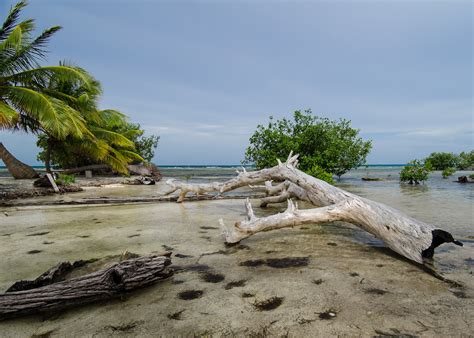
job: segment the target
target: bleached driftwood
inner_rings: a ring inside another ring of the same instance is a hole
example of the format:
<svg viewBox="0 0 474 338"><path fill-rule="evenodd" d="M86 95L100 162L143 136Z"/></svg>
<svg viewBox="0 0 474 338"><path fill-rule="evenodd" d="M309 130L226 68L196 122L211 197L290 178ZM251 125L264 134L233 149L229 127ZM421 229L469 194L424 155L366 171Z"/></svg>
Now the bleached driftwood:
<svg viewBox="0 0 474 338"><path fill-rule="evenodd" d="M226 182L194 185L177 182L172 182L174 191L180 190L180 203L184 200L186 193L190 192L199 193L216 191L222 193L241 187L265 182L268 196L262 199L262 206L272 203L288 200L288 207L285 212L261 218L255 216L249 201L245 202L248 216L247 220L236 222L232 229L227 229L220 219L224 238L227 243L236 243L258 232L266 231L303 224L318 224L339 221L351 223L372 234L376 237L384 241L387 246L398 253L418 263L422 263L424 258L432 257L434 253L434 248L446 242L452 242L458 245L463 245L454 239L450 233L437 228L433 225L422 222L384 204L369 200L348 192L308 175L297 169L297 155L290 154L287 161L271 168L248 172L244 170L235 177ZM306 201L320 208L299 210L290 198ZM282 182L275 186L271 185L271 181Z"/></svg>

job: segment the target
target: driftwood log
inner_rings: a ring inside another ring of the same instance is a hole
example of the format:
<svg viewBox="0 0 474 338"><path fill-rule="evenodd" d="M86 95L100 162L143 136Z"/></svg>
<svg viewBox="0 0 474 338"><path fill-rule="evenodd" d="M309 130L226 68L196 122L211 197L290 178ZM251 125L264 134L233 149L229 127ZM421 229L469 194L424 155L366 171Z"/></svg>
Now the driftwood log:
<svg viewBox="0 0 474 338"><path fill-rule="evenodd" d="M220 194L241 187L265 182L265 188L268 196L262 199L260 206L264 207L268 204L288 201L288 207L285 212L261 218L255 216L249 199L246 204L248 218L237 223L229 230L220 219L224 239L226 243L236 243L259 232L266 231L303 224L319 224L340 221L353 224L372 234L383 241L391 249L409 259L422 264L424 258L431 258L434 253L434 249L441 244L448 242L463 245L454 239L451 234L433 225L422 222L386 205L350 193L304 173L297 169L298 161L298 155L290 155L285 163L278 161L278 165L271 168L248 172L244 169L234 178L222 183L200 184L196 185L172 181L167 182L172 189L166 193L179 192L178 202L184 201L186 194L190 192L197 194L208 193L214 191ZM309 202L318 208L300 210L291 198ZM281 182L276 185L272 185L272 181Z"/></svg>
<svg viewBox="0 0 474 338"><path fill-rule="evenodd" d="M148 286L169 277L173 274L173 270L168 267L172 262L168 256L147 256L122 261L106 269L100 270L83 276L68 280L57 282L71 267L71 263L61 263L47 271L34 281L24 281L15 283L6 293L0 295L0 320L42 312L55 311L101 300L114 298L136 289Z"/></svg>

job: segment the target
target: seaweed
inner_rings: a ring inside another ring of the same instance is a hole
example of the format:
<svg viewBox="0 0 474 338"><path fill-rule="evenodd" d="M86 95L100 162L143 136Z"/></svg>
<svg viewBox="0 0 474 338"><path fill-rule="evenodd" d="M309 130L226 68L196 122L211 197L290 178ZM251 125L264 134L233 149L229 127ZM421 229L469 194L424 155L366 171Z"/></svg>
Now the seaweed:
<svg viewBox="0 0 474 338"><path fill-rule="evenodd" d="M200 298L203 294L204 292L201 290L185 290L187 291L183 291L178 294L178 297L183 300L188 300Z"/></svg>
<svg viewBox="0 0 474 338"><path fill-rule="evenodd" d="M258 259L256 260L250 260L244 261L239 263L240 266L254 267L258 266L263 265L267 262L266 261L262 259Z"/></svg>
<svg viewBox="0 0 474 338"><path fill-rule="evenodd" d="M210 229L214 230L218 230L219 229L218 227L210 226L200 226L200 229L207 230L212 230Z"/></svg>
<svg viewBox="0 0 474 338"><path fill-rule="evenodd" d="M50 233L50 231L45 231L43 232L39 232L25 235L28 236L42 236Z"/></svg>
<svg viewBox="0 0 474 338"><path fill-rule="evenodd" d="M365 293L370 294L380 295L384 295L385 294L389 292L381 289L375 288L370 288L365 290Z"/></svg>
<svg viewBox="0 0 474 338"><path fill-rule="evenodd" d="M263 265L266 265L273 268L281 268L298 267L307 266L309 263L309 257L285 257L283 258L271 258L264 260L265 259L250 260L244 261L239 263L240 266L255 267Z"/></svg>
<svg viewBox="0 0 474 338"><path fill-rule="evenodd" d="M244 287L246 284L247 280L240 280L238 281L232 281L226 284L226 286L224 288L227 290L231 289L235 287Z"/></svg>
<svg viewBox="0 0 474 338"><path fill-rule="evenodd" d="M168 314L167 316L169 319L176 320L181 320L181 314L185 311L183 308L183 310L176 312L172 314Z"/></svg>
<svg viewBox="0 0 474 338"><path fill-rule="evenodd" d="M224 280L225 278L226 277L222 274L209 272L205 272L201 274L201 279L206 282L211 283L218 283Z"/></svg>
<svg viewBox="0 0 474 338"><path fill-rule="evenodd" d="M253 304L256 309L260 311L270 311L275 309L281 305L284 299L284 297L280 297L274 296L272 297L267 299L259 302L256 302Z"/></svg>
<svg viewBox="0 0 474 338"><path fill-rule="evenodd" d="M274 268L279 268L298 267L307 266L309 262L309 257L288 257L284 258L275 258L267 259L267 265Z"/></svg>

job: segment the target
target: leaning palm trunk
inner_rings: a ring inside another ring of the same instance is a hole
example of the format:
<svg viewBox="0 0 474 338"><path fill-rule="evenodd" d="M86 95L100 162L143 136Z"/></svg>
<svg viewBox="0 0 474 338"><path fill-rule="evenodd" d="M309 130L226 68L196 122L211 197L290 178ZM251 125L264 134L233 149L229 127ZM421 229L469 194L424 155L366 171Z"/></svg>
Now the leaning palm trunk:
<svg viewBox="0 0 474 338"><path fill-rule="evenodd" d="M188 192L199 194L215 191L222 193L245 186L265 182L265 187L268 196L262 199L261 207L271 203L278 203L288 200L288 208L285 212L261 218L255 216L249 199L246 204L248 219L237 222L231 229L227 229L221 220L224 240L228 243L236 243L259 232L267 231L304 224L319 224L335 222L347 222L355 225L384 241L389 248L409 259L419 263L423 263L423 259L432 257L437 246L446 242L452 242L462 246L461 242L455 241L451 234L432 225L422 222L384 204L366 199L345 191L313 177L297 169L297 156L290 156L287 161L274 167L252 172L239 172L238 176L226 182L195 185L181 182L167 181L172 189L168 193L179 191L179 197L178 202L182 202ZM292 202L291 198L302 200L310 203L319 208L301 210ZM278 181L283 183L272 185L270 181Z"/></svg>
<svg viewBox="0 0 474 338"><path fill-rule="evenodd" d="M35 178L39 176L37 172L31 167L15 158L3 145L0 141L0 159L3 161L11 175L16 179L28 179Z"/></svg>

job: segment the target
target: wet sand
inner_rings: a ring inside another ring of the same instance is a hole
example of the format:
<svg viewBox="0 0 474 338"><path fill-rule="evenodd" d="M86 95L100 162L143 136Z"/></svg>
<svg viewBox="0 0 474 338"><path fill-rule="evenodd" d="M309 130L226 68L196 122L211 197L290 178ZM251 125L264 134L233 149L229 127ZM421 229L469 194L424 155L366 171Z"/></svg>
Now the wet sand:
<svg viewBox="0 0 474 338"><path fill-rule="evenodd" d="M1 336L17 337L47 334L53 337L91 336L224 335L278 335L301 336L358 335L472 335L474 318L473 277L474 241L465 230L460 231L466 246L444 245L435 257L434 266L447 277L463 284L462 288L440 281L417 266L386 249L370 235L347 224L296 227L256 235L242 242L240 246L224 247L216 219L222 217L228 226L244 217L243 200L219 200L202 202L123 205L60 207L19 207L6 209L8 216L0 212L0 289L4 290L17 280L34 278L60 261L97 258L129 251L144 255L173 250L172 262L177 271L169 281L133 293L122 299L72 309L55 315L41 315L0 322ZM257 216L279 211L278 206L262 210L257 207L259 201L253 201Z"/></svg>

